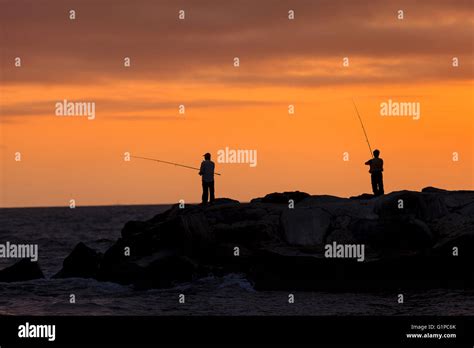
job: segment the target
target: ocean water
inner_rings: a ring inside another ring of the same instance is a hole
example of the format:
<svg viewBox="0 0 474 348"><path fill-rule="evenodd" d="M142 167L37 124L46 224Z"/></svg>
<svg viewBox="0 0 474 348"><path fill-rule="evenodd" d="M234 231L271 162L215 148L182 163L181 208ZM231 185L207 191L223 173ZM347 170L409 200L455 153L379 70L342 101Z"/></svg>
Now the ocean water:
<svg viewBox="0 0 474 348"><path fill-rule="evenodd" d="M24 208L0 209L0 243L37 243L39 247L39 262L46 279L13 283L0 283L0 315L388 315L472 315L474 311L474 290L455 290L435 289L419 292L404 292L405 304L397 304L397 294L393 292L379 293L361 293L291 292L295 297L295 303L288 304L288 291L255 291L250 283L240 274L231 274L224 277L211 276L168 289L136 290L131 286L124 286L112 283L79 278L51 279L54 274L61 269L63 261L77 243L82 242L95 249L105 251L119 237L122 226L129 220L145 220L168 208L167 206L106 206L102 207L52 208ZM8 267L18 260L0 258L0 268ZM186 304L178 304L178 294L186 294ZM75 294L76 304L69 303L70 294Z"/></svg>

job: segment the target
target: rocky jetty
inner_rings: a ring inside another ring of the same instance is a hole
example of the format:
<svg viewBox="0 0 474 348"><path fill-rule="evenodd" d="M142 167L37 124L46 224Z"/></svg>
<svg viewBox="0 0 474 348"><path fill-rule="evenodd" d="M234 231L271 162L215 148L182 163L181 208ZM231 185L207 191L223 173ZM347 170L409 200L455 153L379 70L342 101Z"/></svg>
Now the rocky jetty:
<svg viewBox="0 0 474 348"><path fill-rule="evenodd" d="M80 243L65 260L63 268L55 277L84 277L124 284L133 284L138 288L156 288L169 287L181 282L187 282L211 274L219 276L235 272L244 273L257 290L317 290L340 291L371 291L405 288L457 287L465 288L474 286L474 191L449 191L426 187L422 192L399 191L375 198L366 194L358 197L342 198L331 196L314 196L301 192L273 193L245 204L231 199L219 199L212 205L187 205L183 208L177 205L147 221L131 221L125 224L116 243L102 255Z"/></svg>
<svg viewBox="0 0 474 348"><path fill-rule="evenodd" d="M34 262L29 259L22 259L11 266L0 270L0 282L15 282L31 280L44 278L43 273L38 263L39 262Z"/></svg>

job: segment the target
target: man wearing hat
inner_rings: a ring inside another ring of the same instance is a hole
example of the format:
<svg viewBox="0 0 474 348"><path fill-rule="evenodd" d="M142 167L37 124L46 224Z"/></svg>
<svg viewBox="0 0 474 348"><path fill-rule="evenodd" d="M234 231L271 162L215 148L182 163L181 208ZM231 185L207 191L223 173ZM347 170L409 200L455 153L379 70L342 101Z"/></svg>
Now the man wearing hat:
<svg viewBox="0 0 474 348"><path fill-rule="evenodd" d="M210 203L214 203L213 202L215 198L214 193L214 171L215 165L213 161L211 161L211 153L207 153L203 155L205 160L201 164L199 174L202 178L202 186L203 190L202 197L202 204L206 204L209 198Z"/></svg>

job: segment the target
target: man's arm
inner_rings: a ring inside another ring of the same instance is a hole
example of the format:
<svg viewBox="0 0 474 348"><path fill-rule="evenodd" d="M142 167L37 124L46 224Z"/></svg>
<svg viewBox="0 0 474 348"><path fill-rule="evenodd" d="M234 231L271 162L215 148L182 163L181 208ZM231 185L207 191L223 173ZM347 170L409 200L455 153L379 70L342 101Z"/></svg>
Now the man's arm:
<svg viewBox="0 0 474 348"><path fill-rule="evenodd" d="M370 165L371 161L372 160L369 160L365 162L365 165Z"/></svg>
<svg viewBox="0 0 474 348"><path fill-rule="evenodd" d="M198 175L199 174L201 177L203 174L203 164L204 164L202 161Z"/></svg>

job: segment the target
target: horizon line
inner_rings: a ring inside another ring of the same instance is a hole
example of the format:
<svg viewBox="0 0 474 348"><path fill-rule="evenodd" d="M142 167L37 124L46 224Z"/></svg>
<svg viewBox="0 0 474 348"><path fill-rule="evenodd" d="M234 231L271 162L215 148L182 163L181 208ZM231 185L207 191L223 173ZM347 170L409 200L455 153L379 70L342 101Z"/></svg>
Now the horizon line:
<svg viewBox="0 0 474 348"><path fill-rule="evenodd" d="M75 208L71 208L67 205L61 206L53 205L49 206L45 205L31 206L0 206L0 209L23 209L46 208L64 208L75 209L81 207L105 207L128 206L171 206L180 203L176 202L171 203L167 203L129 203L107 204L98 204L78 205L77 204ZM420 191L414 190L409 190L405 189L399 190L395 190L383 195L386 196L395 192L407 191L416 192L422 192L422 190L428 188L432 188L441 190L449 192L462 191L474 191L473 189L445 189L433 186L424 186ZM357 197L366 194L373 195L370 193L364 192L357 195L346 197L342 197L334 195L328 194L312 194L308 193L311 197L318 196L330 196L345 199L350 199L350 197ZM223 198L236 200L240 203L250 203L250 201L241 201L228 197L219 197L215 199ZM280 192L276 191L267 194L275 193L292 192L305 192L297 190L295 191L286 191ZM185 204L197 205L202 203L200 202L185 202ZM253 199L266 197L264 196L260 197L251 198Z"/></svg>

